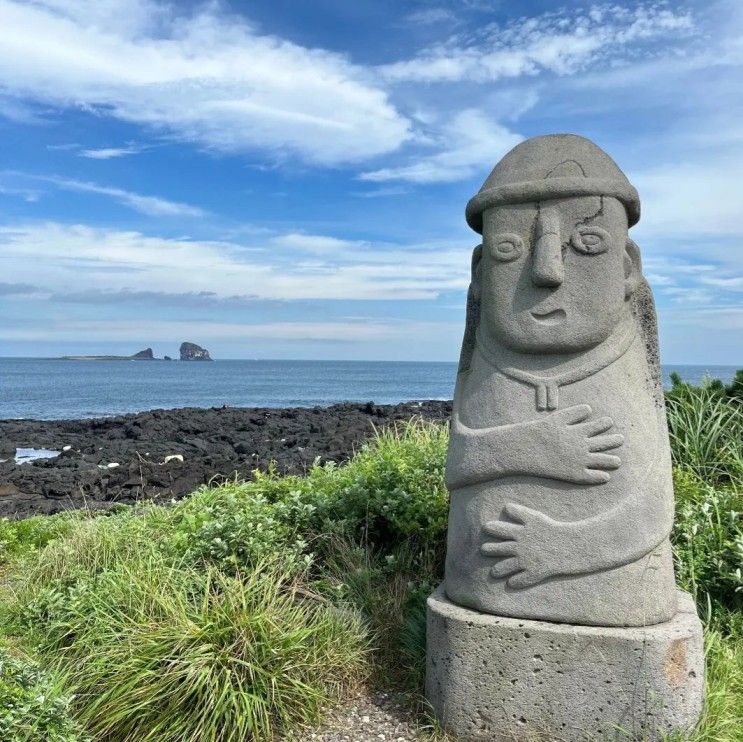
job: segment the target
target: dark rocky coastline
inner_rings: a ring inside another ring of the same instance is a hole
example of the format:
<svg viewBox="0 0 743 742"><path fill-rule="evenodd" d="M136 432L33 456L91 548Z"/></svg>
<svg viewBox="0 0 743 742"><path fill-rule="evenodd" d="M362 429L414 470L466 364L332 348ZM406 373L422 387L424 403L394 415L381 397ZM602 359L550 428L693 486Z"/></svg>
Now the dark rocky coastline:
<svg viewBox="0 0 743 742"><path fill-rule="evenodd" d="M95 419L58 421L0 420L0 459L10 459L0 464L0 516L16 517L52 513L77 507L109 508L114 503L131 503L142 498L161 500L183 497L203 484L220 477L248 477L255 468L264 469L274 460L280 472L303 473L318 456L323 461L344 461L378 427L417 416L432 420L448 419L452 404L443 400L384 405L343 403L329 407L301 408L187 408L171 410L154 410L130 415ZM58 457L17 466L12 458L16 448L48 449L62 451Z"/></svg>

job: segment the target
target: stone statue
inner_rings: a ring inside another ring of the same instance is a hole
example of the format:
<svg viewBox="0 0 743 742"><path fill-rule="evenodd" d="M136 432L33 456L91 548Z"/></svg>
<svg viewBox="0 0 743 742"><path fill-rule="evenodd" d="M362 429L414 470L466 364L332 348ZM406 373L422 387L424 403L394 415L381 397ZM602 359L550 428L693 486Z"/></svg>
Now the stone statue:
<svg viewBox="0 0 743 742"><path fill-rule="evenodd" d="M674 513L670 453L659 367L655 313L651 292L642 274L639 249L627 232L640 218L639 196L615 162L590 140L567 134L532 138L515 147L496 166L465 210L468 223L483 239L473 254L466 324L455 391L446 476L451 498L444 591L448 604L495 616L601 627L644 627L671 621L679 614L669 538Z"/></svg>
<svg viewBox="0 0 743 742"><path fill-rule="evenodd" d="M515 148L498 164L467 208L468 222L484 236L473 257L468 319L456 387L447 475L451 498L445 592L456 603L496 614L585 624L640 625L671 619L677 609L669 537L673 513L670 452L656 351L654 310L649 290L642 276L639 251L627 231L639 218L639 196L613 161L589 140L568 135L533 139Z"/></svg>

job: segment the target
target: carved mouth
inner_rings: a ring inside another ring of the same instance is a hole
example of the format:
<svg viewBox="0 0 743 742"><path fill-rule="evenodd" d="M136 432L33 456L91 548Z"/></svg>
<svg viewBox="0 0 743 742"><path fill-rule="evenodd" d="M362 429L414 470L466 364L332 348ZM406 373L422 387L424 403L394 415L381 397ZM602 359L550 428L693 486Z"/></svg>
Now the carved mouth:
<svg viewBox="0 0 743 742"><path fill-rule="evenodd" d="M562 309L557 309L544 312L532 311L531 314L538 322L545 324L556 324L562 321L566 318L566 312Z"/></svg>

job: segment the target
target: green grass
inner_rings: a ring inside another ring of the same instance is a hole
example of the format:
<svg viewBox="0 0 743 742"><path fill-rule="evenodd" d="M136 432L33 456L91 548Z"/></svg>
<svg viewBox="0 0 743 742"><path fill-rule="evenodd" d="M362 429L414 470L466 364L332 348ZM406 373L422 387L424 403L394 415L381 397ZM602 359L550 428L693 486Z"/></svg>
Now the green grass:
<svg viewBox="0 0 743 742"><path fill-rule="evenodd" d="M707 380L700 386L696 387L682 382L677 375L673 377L673 387L666 396L668 420L674 463L692 471L700 478L714 484L732 483L739 487L743 486L743 372L738 371L735 381L727 389L718 381Z"/></svg>
<svg viewBox="0 0 743 742"><path fill-rule="evenodd" d="M174 740L268 740L321 719L324 710L367 683L406 691L420 698L425 658L425 598L442 577L448 499L443 479L447 440L447 426L414 421L407 425L381 431L344 466L316 465L303 477L261 473L251 481L204 488L171 507L143 505L106 514L79 513L0 522L0 628L31 672L16 704L0 696L0 738L11 740ZM742 377L728 389L711 381L699 388L677 383L669 394L669 425L673 447L677 517L672 537L679 583L693 594L706 627L707 695L705 713L693 742L734 742L743 736L743 523L741 405Z"/></svg>
<svg viewBox="0 0 743 742"><path fill-rule="evenodd" d="M50 742L81 742L87 738L80 724L71 718L69 711L73 698L63 687L62 679L47 670L43 672L36 662L24 652L3 642L0 646L0 739L18 742L34 742L41 739Z"/></svg>

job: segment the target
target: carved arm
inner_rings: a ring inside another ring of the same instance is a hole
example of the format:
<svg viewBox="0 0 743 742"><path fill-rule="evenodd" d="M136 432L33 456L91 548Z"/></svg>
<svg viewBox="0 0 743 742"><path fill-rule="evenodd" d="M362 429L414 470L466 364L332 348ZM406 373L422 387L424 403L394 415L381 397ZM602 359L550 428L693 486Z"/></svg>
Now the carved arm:
<svg viewBox="0 0 743 742"><path fill-rule="evenodd" d="M525 422L480 429L469 428L459 421L458 405L454 404L446 473L447 487L454 489L515 474L529 475L581 484L600 484L609 481L609 470L618 468L621 462L619 457L604 452L622 445L623 437L619 434L605 434L614 424L610 417L602 417L590 420L591 407L584 404L563 409Z"/></svg>
<svg viewBox="0 0 743 742"><path fill-rule="evenodd" d="M482 528L487 534L502 540L484 543L481 548L483 554L500 558L490 571L497 578L509 577L508 585L513 588L529 587L553 576L591 573L615 568L638 560L651 552L669 536L673 520L673 500L663 483L654 476L648 476L645 486L639 487L607 511L581 521L557 521L536 510L513 503L507 505L504 512L510 520L489 521Z"/></svg>

